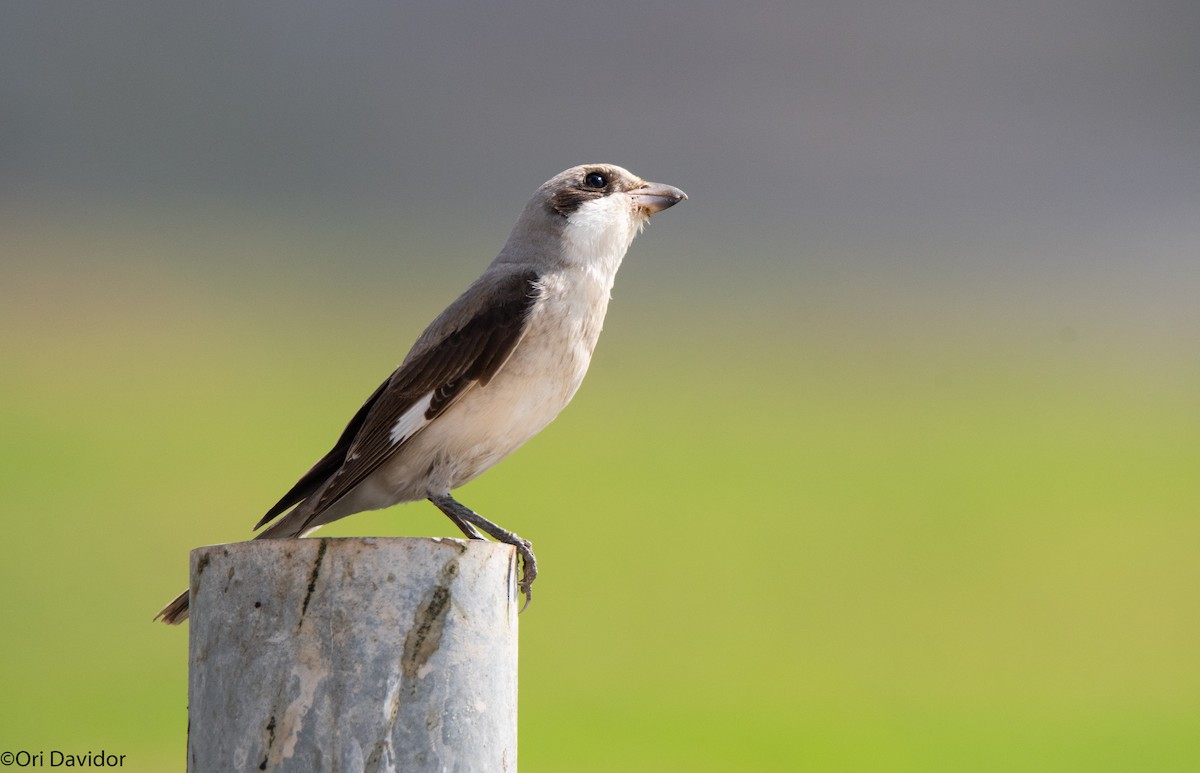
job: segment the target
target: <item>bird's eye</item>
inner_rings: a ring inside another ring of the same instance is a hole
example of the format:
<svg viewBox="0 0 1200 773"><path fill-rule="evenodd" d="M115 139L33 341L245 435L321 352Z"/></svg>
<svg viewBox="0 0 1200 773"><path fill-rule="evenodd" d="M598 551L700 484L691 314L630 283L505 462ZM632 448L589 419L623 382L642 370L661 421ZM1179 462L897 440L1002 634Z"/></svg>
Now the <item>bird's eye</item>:
<svg viewBox="0 0 1200 773"><path fill-rule="evenodd" d="M607 176L599 172L593 172L586 175L584 179L585 185L591 188L600 189L605 188L608 183Z"/></svg>

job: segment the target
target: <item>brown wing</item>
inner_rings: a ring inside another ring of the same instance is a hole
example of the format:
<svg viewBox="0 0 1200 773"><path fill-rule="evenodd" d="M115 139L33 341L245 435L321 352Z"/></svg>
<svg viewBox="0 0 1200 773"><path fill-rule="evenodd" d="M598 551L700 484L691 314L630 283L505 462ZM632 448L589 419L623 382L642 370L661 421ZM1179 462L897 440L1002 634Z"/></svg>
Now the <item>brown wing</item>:
<svg viewBox="0 0 1200 773"><path fill-rule="evenodd" d="M529 312L537 296L537 272L527 271L504 278L497 287L491 288L484 309L458 325L452 325L439 340L422 346L419 354L412 355L378 388L354 416L331 451L318 461L256 525L256 529L324 488L305 521L305 526L364 480L412 436L393 441L391 431L397 420L419 401L431 397L424 417L430 421L476 384L484 387L505 363L525 333ZM471 300L467 293L457 303Z"/></svg>

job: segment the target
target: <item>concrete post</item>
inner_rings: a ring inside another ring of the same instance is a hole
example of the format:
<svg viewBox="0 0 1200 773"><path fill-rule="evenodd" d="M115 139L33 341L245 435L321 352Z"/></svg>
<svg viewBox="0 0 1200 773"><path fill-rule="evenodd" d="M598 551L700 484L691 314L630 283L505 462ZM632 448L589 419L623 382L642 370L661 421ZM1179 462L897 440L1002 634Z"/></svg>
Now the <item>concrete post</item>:
<svg viewBox="0 0 1200 773"><path fill-rule="evenodd" d="M260 540L199 548L191 553L188 770L192 773L358 771L516 771L517 720L517 600L515 551L508 545L474 540L377 538Z"/></svg>

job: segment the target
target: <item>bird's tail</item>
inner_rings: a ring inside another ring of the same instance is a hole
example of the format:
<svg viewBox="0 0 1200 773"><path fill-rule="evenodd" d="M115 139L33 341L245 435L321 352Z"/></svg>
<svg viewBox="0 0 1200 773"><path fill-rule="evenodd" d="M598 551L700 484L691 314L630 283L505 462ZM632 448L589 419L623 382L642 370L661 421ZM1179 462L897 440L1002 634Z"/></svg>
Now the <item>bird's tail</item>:
<svg viewBox="0 0 1200 773"><path fill-rule="evenodd" d="M281 517L267 528L255 536L254 539L283 539L300 537L316 527L304 525L308 518L308 511L301 505ZM153 619L171 625L177 625L188 619L189 611L190 590L185 590L162 609Z"/></svg>
<svg viewBox="0 0 1200 773"><path fill-rule="evenodd" d="M174 625L181 623L188 618L189 610L189 602L190 590L185 590L161 610L154 619L156 621L162 620L165 624Z"/></svg>

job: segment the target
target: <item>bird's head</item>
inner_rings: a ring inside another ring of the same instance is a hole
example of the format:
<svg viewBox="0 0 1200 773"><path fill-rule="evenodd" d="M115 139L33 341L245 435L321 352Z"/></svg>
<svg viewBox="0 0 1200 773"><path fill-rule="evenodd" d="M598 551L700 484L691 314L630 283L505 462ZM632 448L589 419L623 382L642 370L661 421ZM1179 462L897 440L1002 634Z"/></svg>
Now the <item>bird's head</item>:
<svg viewBox="0 0 1200 773"><path fill-rule="evenodd" d="M687 198L684 192L672 186L645 181L621 167L610 164L585 164L568 169L545 182L537 191L526 215L548 219L550 227L561 232L564 250L585 261L613 259L619 262L633 239L641 230L651 216Z"/></svg>
<svg viewBox="0 0 1200 773"><path fill-rule="evenodd" d="M567 169L541 185L530 200L497 260L502 263L528 263L531 255L539 255L568 265L595 270L610 278L614 274L630 244L651 216L687 198L684 192L672 186L644 181L623 168L612 164L586 164Z"/></svg>

